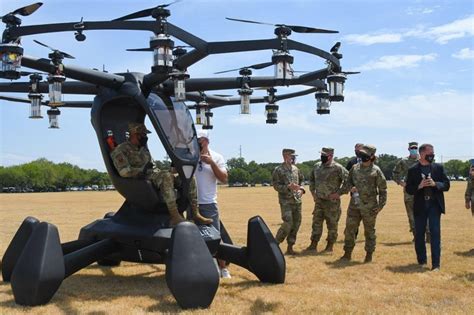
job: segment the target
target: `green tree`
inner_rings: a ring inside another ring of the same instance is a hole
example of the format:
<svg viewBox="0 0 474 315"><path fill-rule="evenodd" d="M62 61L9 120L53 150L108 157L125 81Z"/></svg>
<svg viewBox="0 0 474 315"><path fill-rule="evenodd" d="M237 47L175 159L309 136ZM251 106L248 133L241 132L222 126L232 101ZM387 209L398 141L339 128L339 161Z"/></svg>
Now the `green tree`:
<svg viewBox="0 0 474 315"><path fill-rule="evenodd" d="M396 164L399 159L397 156L386 154L380 154L377 158L376 162L374 163L379 166L383 173L386 179L388 180L392 179L392 171Z"/></svg>
<svg viewBox="0 0 474 315"><path fill-rule="evenodd" d="M229 184L233 184L237 182L245 183L249 182L251 177L248 171L245 170L240 168L235 168L228 171L228 180Z"/></svg>

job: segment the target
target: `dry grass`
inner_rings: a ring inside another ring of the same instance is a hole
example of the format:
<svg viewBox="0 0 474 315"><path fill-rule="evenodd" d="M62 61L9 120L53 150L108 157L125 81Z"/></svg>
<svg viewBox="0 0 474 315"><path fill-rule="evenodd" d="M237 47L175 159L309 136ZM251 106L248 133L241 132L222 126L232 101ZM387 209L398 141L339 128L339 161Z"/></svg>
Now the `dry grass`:
<svg viewBox="0 0 474 315"><path fill-rule="evenodd" d="M184 311L184 313L300 313L405 313L474 314L474 245L473 220L469 211L463 208L463 196L465 183L455 182L447 195L447 214L442 219L442 272L432 274L428 269L420 270L415 264L416 260L402 199L401 188L389 184L389 205L381 212L377 225L377 246L373 264L361 264L364 256L362 231L354 252L354 262L347 264L338 263L337 259L342 255L342 243L345 218L344 210L339 229L339 239L333 255L307 255L303 253L287 258L286 284L280 285L261 284L252 273L236 266L231 266L232 279L224 279L209 310ZM109 269L93 265L77 273L64 281L57 293L48 305L32 308L23 308L14 303L10 285L6 283L0 283L0 314L37 313L138 314L150 312L182 312L166 287L164 265L142 265L124 262L120 267ZM122 197L115 192L76 192L70 193L16 194L0 194L0 214L3 222L0 228L0 253L4 252L19 225L26 216L30 215L58 226L62 242L75 239L81 227L110 211L117 209L122 202ZM246 221L256 214L263 216L271 230L275 233L281 223L276 193L271 187L239 188L222 187L218 192L222 218L236 243L242 245L246 243ZM295 248L301 252L308 244L311 228L311 215L313 204L307 195L303 207L303 220ZM347 207L347 196L343 200L343 210Z"/></svg>

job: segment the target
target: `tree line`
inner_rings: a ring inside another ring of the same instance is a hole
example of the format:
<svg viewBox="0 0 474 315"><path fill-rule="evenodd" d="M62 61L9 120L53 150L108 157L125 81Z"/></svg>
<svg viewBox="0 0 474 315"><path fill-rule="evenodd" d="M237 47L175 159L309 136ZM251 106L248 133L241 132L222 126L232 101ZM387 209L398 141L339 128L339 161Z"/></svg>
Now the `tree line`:
<svg viewBox="0 0 474 315"><path fill-rule="evenodd" d="M53 191L59 189L65 190L68 187L75 187L97 185L101 186L111 184L110 178L106 172L100 172L94 169L83 169L69 163L55 163L43 158L31 162L19 165L6 167L0 166L0 187L6 187L29 188L35 191ZM282 162L272 163L258 163L251 161L247 163L243 157L227 159L227 164L229 176L229 184L239 183L271 183L272 173L276 166L280 165ZM451 160L443 164L447 175L452 178L456 178L467 177L469 173L469 161ZM392 179L392 171L399 158L393 155L382 154L377 157L376 163L381 169L387 179ZM311 160L295 164L302 171L303 175L307 179L314 166L320 160ZM170 165L169 161L156 161L157 166L161 169L167 169ZM340 165L346 166L351 157L335 158Z"/></svg>

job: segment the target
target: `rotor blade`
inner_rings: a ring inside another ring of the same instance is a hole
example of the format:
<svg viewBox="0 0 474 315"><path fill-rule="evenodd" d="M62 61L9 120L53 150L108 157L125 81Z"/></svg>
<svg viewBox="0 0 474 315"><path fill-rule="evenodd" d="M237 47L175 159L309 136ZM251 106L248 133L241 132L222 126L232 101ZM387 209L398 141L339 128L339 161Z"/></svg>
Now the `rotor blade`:
<svg viewBox="0 0 474 315"><path fill-rule="evenodd" d="M345 71L341 72L347 75L356 74L362 73L359 71L352 71L344 72Z"/></svg>
<svg viewBox="0 0 474 315"><path fill-rule="evenodd" d="M212 96L225 97L230 97L234 95L230 95L218 94L212 94Z"/></svg>
<svg viewBox="0 0 474 315"><path fill-rule="evenodd" d="M336 42L335 44L330 50L331 53L337 53L341 45L341 42Z"/></svg>
<svg viewBox="0 0 474 315"><path fill-rule="evenodd" d="M310 27L301 26L289 25L282 25L280 26L285 26L289 28L295 32L302 33L339 33L338 31L322 29Z"/></svg>
<svg viewBox="0 0 474 315"><path fill-rule="evenodd" d="M60 51L58 50L59 53L62 54L63 57L71 59L75 59L75 57L62 51Z"/></svg>
<svg viewBox="0 0 474 315"><path fill-rule="evenodd" d="M237 69L226 70L224 71L216 72L213 74L220 74L229 72L241 70L243 68L235 68Z"/></svg>
<svg viewBox="0 0 474 315"><path fill-rule="evenodd" d="M6 96L0 95L0 100L4 100L14 102L27 103L29 103L32 102L28 99L13 97Z"/></svg>
<svg viewBox="0 0 474 315"><path fill-rule="evenodd" d="M254 70L256 70L265 68L270 66L274 64L273 62L265 62L267 63L263 63L252 65L246 68L256 69Z"/></svg>
<svg viewBox="0 0 474 315"><path fill-rule="evenodd" d="M35 12L43 3L39 2L14 10L11 14L15 15L18 14L22 16L27 16Z"/></svg>
<svg viewBox="0 0 474 315"><path fill-rule="evenodd" d="M123 20L133 19L150 16L155 8L155 7L147 9L139 11L138 11L134 13L117 18L112 20L112 21L116 21Z"/></svg>
<svg viewBox="0 0 474 315"><path fill-rule="evenodd" d="M141 51L139 52L148 51L153 51L153 48L139 48L135 49L126 49L126 51Z"/></svg>
<svg viewBox="0 0 474 315"><path fill-rule="evenodd" d="M162 5L156 6L159 7L164 8L176 3L183 1L181 0L178 0L174 1L170 3Z"/></svg>
<svg viewBox="0 0 474 315"><path fill-rule="evenodd" d="M45 44L40 42L40 41L34 39L33 41L38 44L42 46L46 47L53 51L57 50Z"/></svg>
<svg viewBox="0 0 474 315"><path fill-rule="evenodd" d="M249 23L259 24L266 25L275 26L275 24L268 23L262 22L260 22L248 20L239 19L226 17L227 20L242 22Z"/></svg>

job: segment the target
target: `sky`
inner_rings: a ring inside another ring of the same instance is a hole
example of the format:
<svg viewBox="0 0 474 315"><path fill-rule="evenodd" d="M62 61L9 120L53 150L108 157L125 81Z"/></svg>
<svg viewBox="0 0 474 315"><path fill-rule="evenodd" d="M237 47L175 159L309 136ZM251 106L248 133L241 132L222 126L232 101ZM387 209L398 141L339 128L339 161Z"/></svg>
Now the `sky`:
<svg viewBox="0 0 474 315"><path fill-rule="evenodd" d="M264 104L251 104L252 115L240 115L238 105L214 110L214 128L210 134L210 147L228 159L241 155L248 161L254 160L260 163L281 161L281 148L295 148L299 161L316 160L322 146L334 147L337 157L352 156L354 143L360 142L376 145L378 154L407 155L408 142L433 143L438 161L471 159L474 154L473 102L474 44L474 10L472 1L346 0L342 1L256 0L250 1L184 0L171 6L170 22L207 41L220 41L273 38L273 27L227 21L227 17L338 30L339 34L292 34L290 38L328 51L337 41L341 41L341 64L344 71L362 71L359 75L350 75L345 86L345 101L332 103L330 115L317 115L314 94L279 102L278 123L270 126L265 123ZM56 162L69 162L84 168L105 169L95 133L90 122L90 109L63 109L59 120L60 130L49 129L45 107L42 120L29 120L29 105L0 100L0 165L7 166L20 164L43 157ZM34 43L35 39L73 55L77 58L63 62L88 68L104 68L110 72L123 72L127 70L148 73L152 64L151 52L128 52L124 49L148 47L151 33L142 31L89 31L85 42L76 42L72 32L26 36L21 40L27 56L46 57L50 51ZM30 16L22 18L23 25L69 22L108 20L161 4L157 1L109 1L67 0L44 0L41 8ZM192 78L215 77L214 72L270 61L272 51L212 55L187 69ZM291 50L295 60L293 69L305 71L325 68L324 59ZM0 0L0 16L33 2ZM155 132L149 142L153 157L160 161L166 155ZM93 96L66 95L65 100L92 100ZM301 87L277 87L278 92L285 93L306 88ZM254 71L254 75L271 76L273 68ZM1 93L5 95L26 97L26 94ZM236 90L219 93L238 95ZM253 95L264 95L264 91L255 91Z"/></svg>

